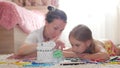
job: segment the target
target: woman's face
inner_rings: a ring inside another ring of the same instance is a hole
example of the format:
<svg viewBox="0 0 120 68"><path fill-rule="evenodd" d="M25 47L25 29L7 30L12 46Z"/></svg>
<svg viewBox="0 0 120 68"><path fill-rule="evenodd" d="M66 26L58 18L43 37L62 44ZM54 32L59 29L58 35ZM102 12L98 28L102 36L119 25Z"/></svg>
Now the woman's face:
<svg viewBox="0 0 120 68"><path fill-rule="evenodd" d="M50 39L52 39L60 36L61 33L64 29L66 24L63 20L59 19L55 19L50 23L46 22L45 27L45 36Z"/></svg>
<svg viewBox="0 0 120 68"><path fill-rule="evenodd" d="M80 53L80 54L84 52L89 46L90 42L89 44L89 41L87 41L85 42L76 40L74 37L70 36L70 38L69 39L72 46L72 51L76 53Z"/></svg>

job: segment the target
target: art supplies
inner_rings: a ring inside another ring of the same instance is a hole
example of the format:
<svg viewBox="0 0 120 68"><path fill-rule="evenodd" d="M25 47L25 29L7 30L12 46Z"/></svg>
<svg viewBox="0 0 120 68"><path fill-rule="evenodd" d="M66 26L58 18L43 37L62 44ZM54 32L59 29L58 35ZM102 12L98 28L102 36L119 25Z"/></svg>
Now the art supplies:
<svg viewBox="0 0 120 68"><path fill-rule="evenodd" d="M55 49L55 48L56 45L54 41L50 41L46 42L38 43L37 52L37 62L42 63L57 63L62 60L63 57L62 52L61 50Z"/></svg>

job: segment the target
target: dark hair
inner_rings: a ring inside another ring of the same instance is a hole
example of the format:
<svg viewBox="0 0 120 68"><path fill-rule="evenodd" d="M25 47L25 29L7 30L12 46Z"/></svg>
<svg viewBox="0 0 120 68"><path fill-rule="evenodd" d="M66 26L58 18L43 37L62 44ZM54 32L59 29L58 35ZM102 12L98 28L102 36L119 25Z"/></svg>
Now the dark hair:
<svg viewBox="0 0 120 68"><path fill-rule="evenodd" d="M51 6L48 6L48 10L49 10L47 14L46 13L46 17L45 20L49 23L50 23L55 19L60 19L64 21L66 24L67 20L67 17L64 11L58 9Z"/></svg>
<svg viewBox="0 0 120 68"><path fill-rule="evenodd" d="M86 42L88 40L92 40L92 42L88 48L86 49L85 53L91 53L95 52L95 44L93 40L92 34L91 30L85 25L81 24L79 25L74 28L73 29L70 33L69 38L71 36L75 38L76 40Z"/></svg>

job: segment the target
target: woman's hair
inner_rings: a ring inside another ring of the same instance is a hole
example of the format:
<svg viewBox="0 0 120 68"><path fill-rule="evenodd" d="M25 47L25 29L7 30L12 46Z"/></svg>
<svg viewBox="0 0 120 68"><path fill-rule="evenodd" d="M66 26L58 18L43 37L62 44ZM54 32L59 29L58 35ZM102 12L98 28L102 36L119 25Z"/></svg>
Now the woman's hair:
<svg viewBox="0 0 120 68"><path fill-rule="evenodd" d="M48 10L49 10L47 14L46 13L46 17L45 20L49 23L50 23L55 19L60 19L64 21L66 24L67 22L67 17L64 11L58 9L51 6L48 6Z"/></svg>
<svg viewBox="0 0 120 68"><path fill-rule="evenodd" d="M79 41L86 42L87 40L91 40L92 42L85 52L86 53L93 53L93 52L95 49L95 44L93 40L92 34L91 30L85 25L81 24L79 25L74 28L73 29L70 33L69 38L71 36L75 38L75 39Z"/></svg>

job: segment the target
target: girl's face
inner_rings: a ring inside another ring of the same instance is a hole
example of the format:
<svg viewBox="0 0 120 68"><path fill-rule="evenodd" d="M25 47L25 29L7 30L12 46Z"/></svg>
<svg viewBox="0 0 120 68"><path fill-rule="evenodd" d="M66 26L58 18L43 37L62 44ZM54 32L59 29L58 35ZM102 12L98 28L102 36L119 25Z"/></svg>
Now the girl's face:
<svg viewBox="0 0 120 68"><path fill-rule="evenodd" d="M76 40L74 37L70 36L70 38L69 39L72 46L72 50L73 52L81 54L82 53L90 46L90 41L89 40L85 42Z"/></svg>
<svg viewBox="0 0 120 68"><path fill-rule="evenodd" d="M52 39L60 36L61 33L64 29L66 24L63 20L59 19L54 19L53 22L50 23L46 22L45 27L45 32L44 30L45 34L44 32L45 36L46 37L50 39Z"/></svg>

